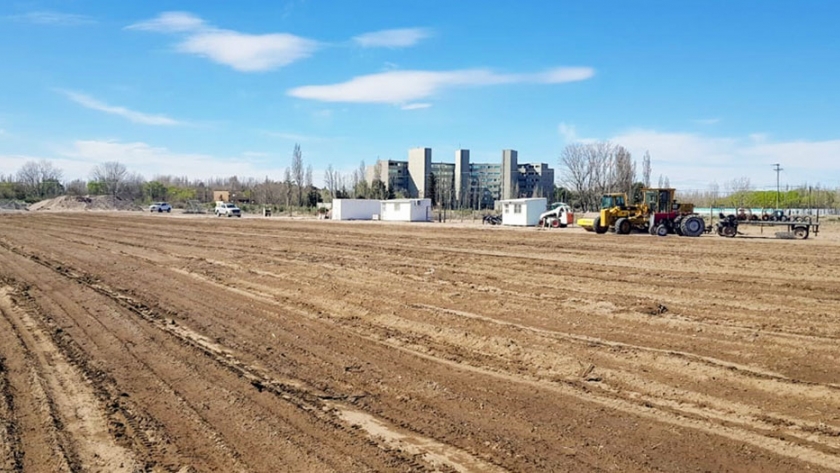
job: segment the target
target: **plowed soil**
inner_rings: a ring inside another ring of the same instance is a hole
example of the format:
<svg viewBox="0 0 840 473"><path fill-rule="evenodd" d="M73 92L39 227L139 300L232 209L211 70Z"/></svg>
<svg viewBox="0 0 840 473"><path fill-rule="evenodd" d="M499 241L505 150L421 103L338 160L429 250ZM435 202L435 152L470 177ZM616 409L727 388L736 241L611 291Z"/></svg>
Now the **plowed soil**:
<svg viewBox="0 0 840 473"><path fill-rule="evenodd" d="M0 471L336 471L518 471L837 471L840 463L840 245L829 227L817 238L803 241L705 236L698 238L596 235L574 230L544 230L434 224L341 223L276 219L222 219L110 213L43 213L0 215Z"/></svg>

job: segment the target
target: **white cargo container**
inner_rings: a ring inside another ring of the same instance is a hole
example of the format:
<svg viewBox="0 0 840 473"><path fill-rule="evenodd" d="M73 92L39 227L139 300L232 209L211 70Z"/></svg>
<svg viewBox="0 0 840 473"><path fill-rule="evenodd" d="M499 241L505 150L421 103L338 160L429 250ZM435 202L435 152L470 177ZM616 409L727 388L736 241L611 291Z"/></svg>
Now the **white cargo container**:
<svg viewBox="0 0 840 473"><path fill-rule="evenodd" d="M395 199L381 201L380 219L384 221L406 221L410 222L429 221L431 217L431 199Z"/></svg>
<svg viewBox="0 0 840 473"><path fill-rule="evenodd" d="M332 203L331 216L329 217L333 220L372 220L374 216L380 212L380 200L356 199L335 199Z"/></svg>
<svg viewBox="0 0 840 473"><path fill-rule="evenodd" d="M541 214L546 211L547 205L547 198L523 198L497 201L502 211L502 224L516 226L534 226L538 225Z"/></svg>

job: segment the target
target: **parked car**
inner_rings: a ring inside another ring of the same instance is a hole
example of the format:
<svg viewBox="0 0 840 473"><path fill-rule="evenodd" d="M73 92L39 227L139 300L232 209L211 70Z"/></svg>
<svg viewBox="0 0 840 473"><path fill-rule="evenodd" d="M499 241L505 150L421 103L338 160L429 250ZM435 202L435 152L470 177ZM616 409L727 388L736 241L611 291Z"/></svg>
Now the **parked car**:
<svg viewBox="0 0 840 473"><path fill-rule="evenodd" d="M166 202L157 202L152 204L149 208L150 213L151 212L171 212L172 208L171 205Z"/></svg>
<svg viewBox="0 0 840 473"><path fill-rule="evenodd" d="M217 217L224 216L231 217L235 216L237 217L241 217L241 210L233 203L229 202L225 202L217 201L216 204L215 210L214 212Z"/></svg>

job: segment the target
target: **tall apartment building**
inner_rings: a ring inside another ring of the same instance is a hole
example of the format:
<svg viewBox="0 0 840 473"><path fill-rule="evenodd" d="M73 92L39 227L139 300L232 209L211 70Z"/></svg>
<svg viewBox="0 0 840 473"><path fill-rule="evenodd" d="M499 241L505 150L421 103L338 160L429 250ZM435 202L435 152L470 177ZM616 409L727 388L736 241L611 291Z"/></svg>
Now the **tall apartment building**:
<svg viewBox="0 0 840 473"><path fill-rule="evenodd" d="M451 196L450 205L473 208L492 208L495 200L535 196L552 197L554 188L554 170L545 163L519 163L517 150L503 149L501 163L470 163L470 150L460 149L455 152L455 163L432 162L432 148L415 148L409 150L408 161L381 160L367 169L367 180L372 183L374 175L374 166L380 166L380 177L384 182L387 176L386 186L396 192L402 191L408 198L439 198L441 186L449 187L444 195ZM432 179L434 179L439 195L432 196Z"/></svg>
<svg viewBox="0 0 840 473"><path fill-rule="evenodd" d="M432 152L431 148L414 148L409 150L408 162L409 182L408 190L410 198L430 198L429 191L429 175L431 172L431 164Z"/></svg>

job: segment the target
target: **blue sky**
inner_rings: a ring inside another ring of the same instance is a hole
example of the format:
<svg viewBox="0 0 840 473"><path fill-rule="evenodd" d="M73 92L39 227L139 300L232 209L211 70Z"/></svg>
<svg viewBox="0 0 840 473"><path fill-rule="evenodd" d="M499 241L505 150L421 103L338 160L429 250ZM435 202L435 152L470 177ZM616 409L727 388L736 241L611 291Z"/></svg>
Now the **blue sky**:
<svg viewBox="0 0 840 473"><path fill-rule="evenodd" d="M576 141L609 140L627 147L639 161L646 150L651 153L654 177L664 173L678 188L699 189L746 175L757 189L776 184L772 163L782 163L782 184L818 183L840 187L840 34L836 27L840 2L830 1L535 1L446 2L437 0L325 1L220 1L3 0L0 13L0 173L14 173L26 160L47 158L63 169L66 178L86 177L96 163L115 159L151 179L156 174L186 175L197 178L228 175L281 178L297 141L318 180L327 164L346 171L379 158L406 159L409 147L431 146L435 161L452 161L457 147L471 149L473 162L499 162L502 148L518 149L521 161L547 162L556 167L563 146Z"/></svg>

